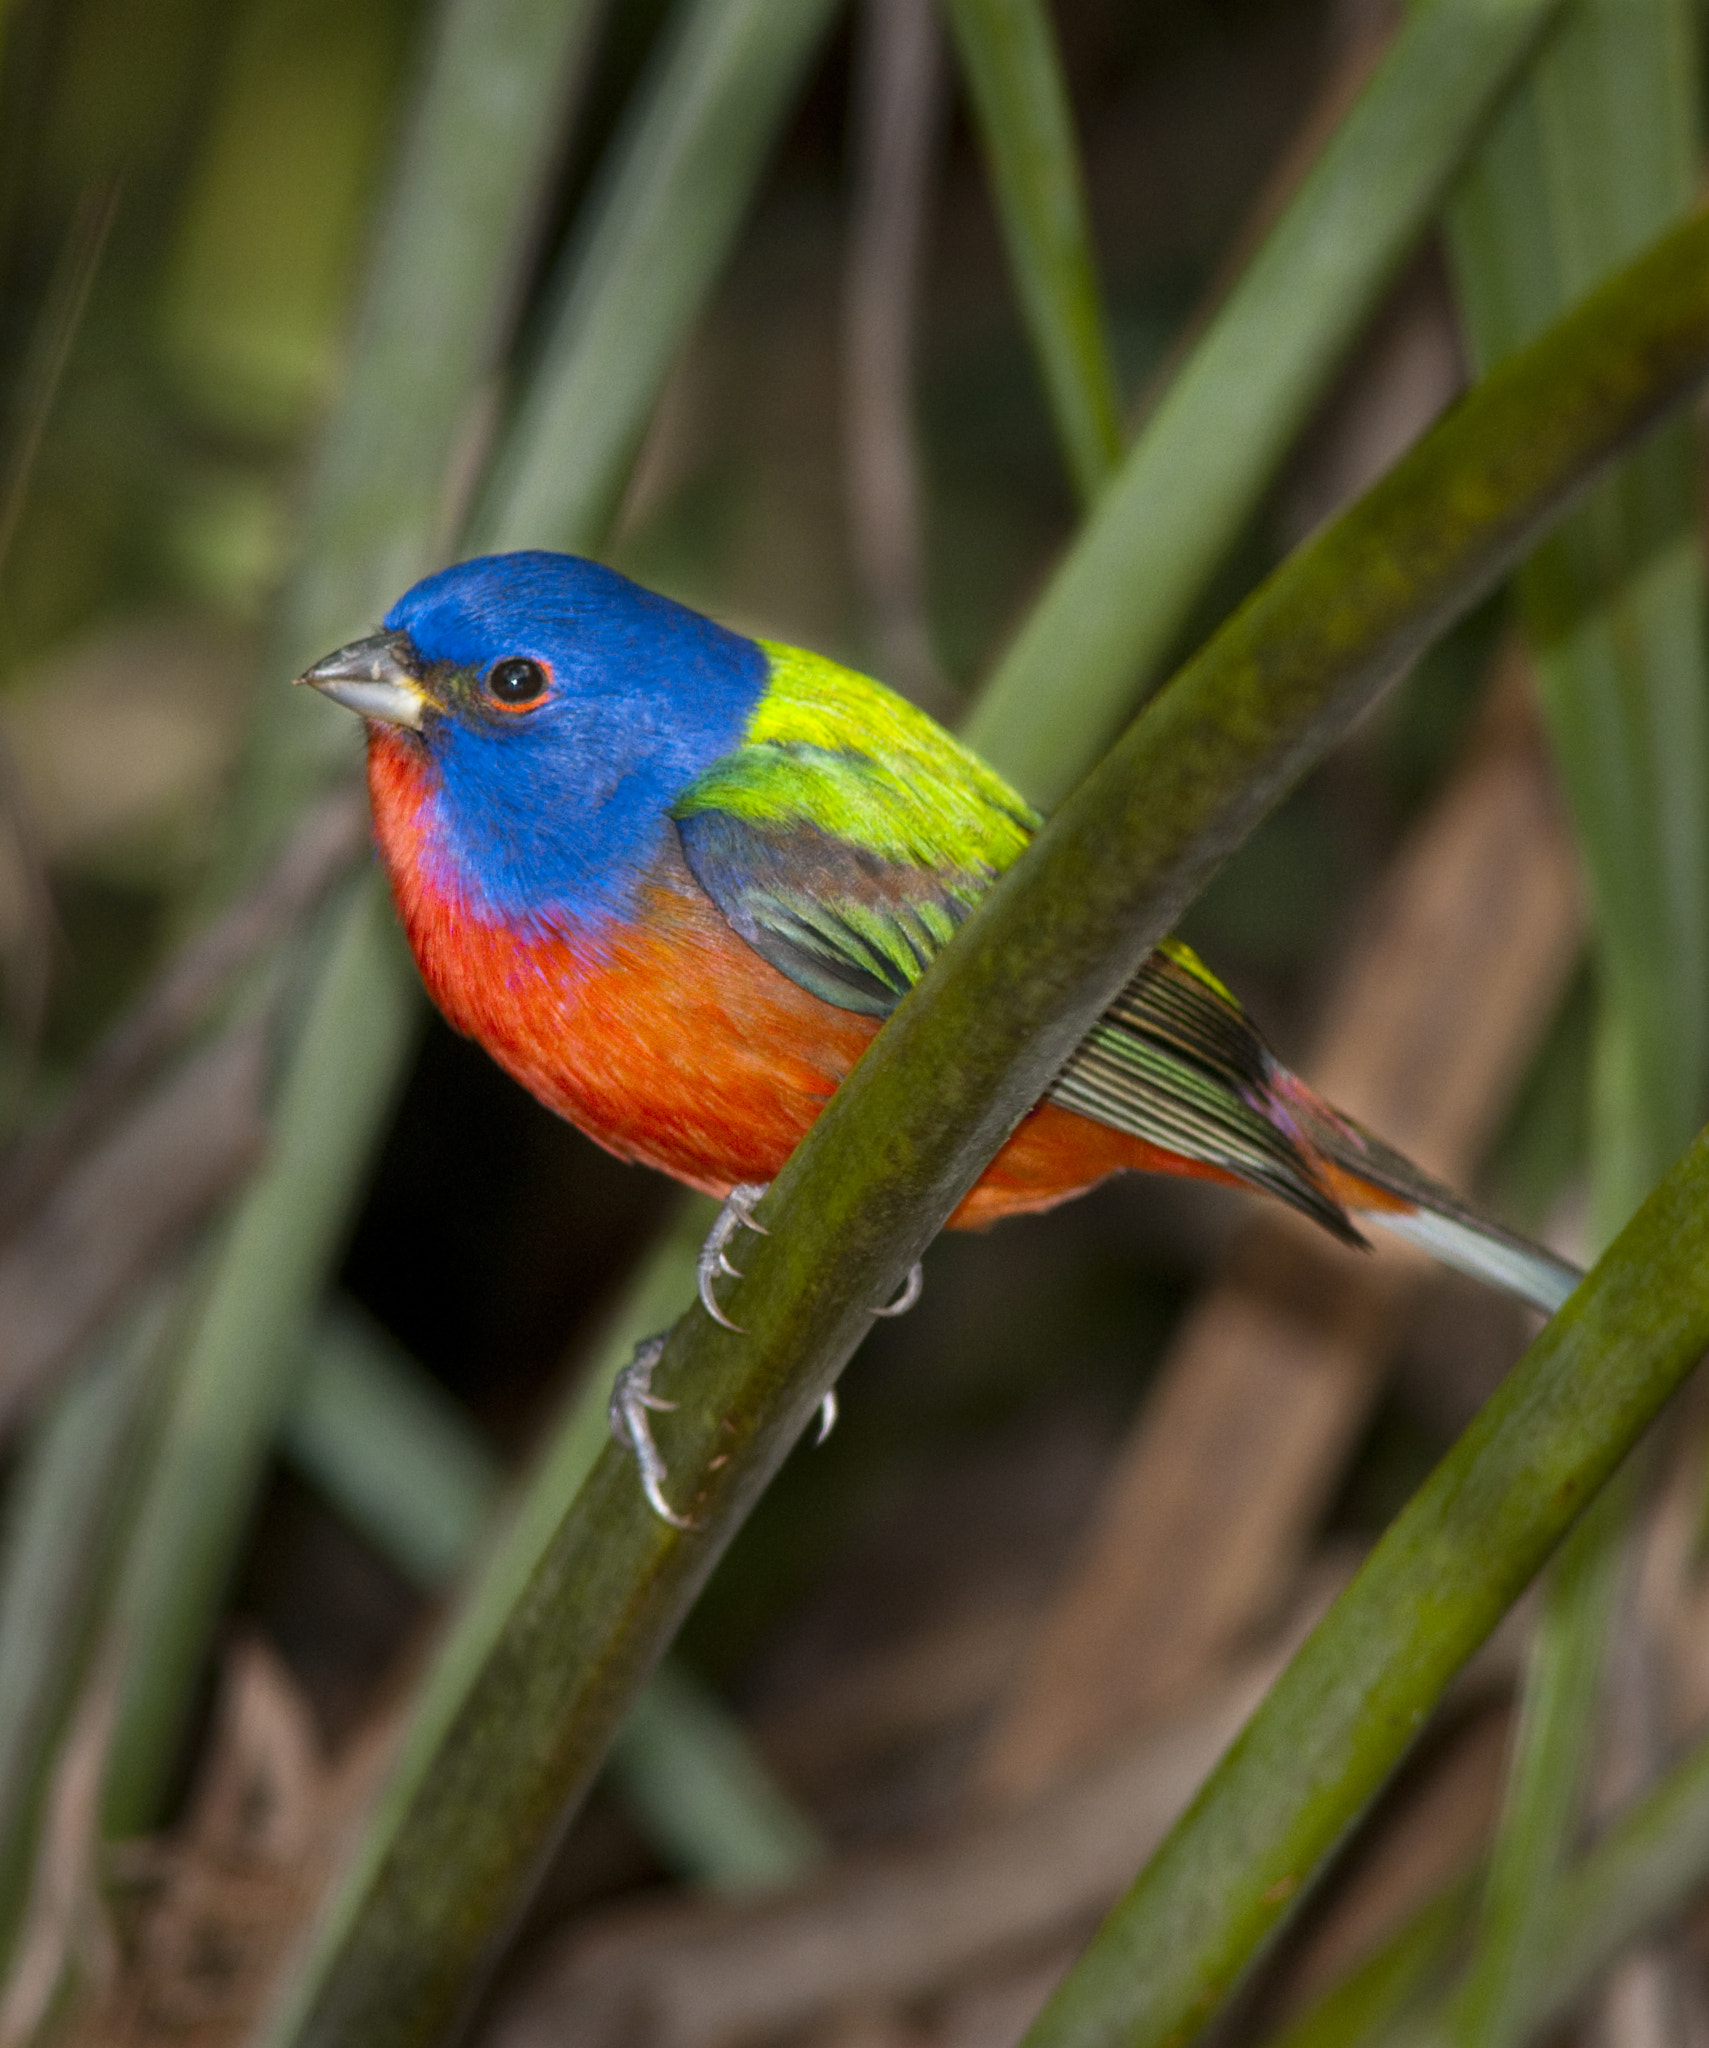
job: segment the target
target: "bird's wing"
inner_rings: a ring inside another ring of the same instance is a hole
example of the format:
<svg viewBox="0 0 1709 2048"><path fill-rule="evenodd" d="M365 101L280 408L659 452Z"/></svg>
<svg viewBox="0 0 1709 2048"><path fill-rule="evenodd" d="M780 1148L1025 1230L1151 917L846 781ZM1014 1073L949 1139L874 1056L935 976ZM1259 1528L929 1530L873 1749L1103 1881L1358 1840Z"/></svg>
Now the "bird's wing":
<svg viewBox="0 0 1709 2048"><path fill-rule="evenodd" d="M735 931L779 971L836 1006L881 1016L893 1009L989 884L1030 838L1038 820L975 756L889 693L809 656L810 699L772 707L768 724L692 784L673 809L689 869ZM1271 1086L1277 1063L1232 994L1178 941L1152 954L1088 1035L1051 1089L1049 1099L1169 1153L1217 1167L1275 1192L1345 1236L1355 1235Z"/></svg>
<svg viewBox="0 0 1709 2048"><path fill-rule="evenodd" d="M1182 1157L1221 1169L1281 1197L1348 1242L1363 1242L1324 1176L1281 1084L1286 1072L1231 992L1178 940L1166 940L1144 962L1080 1044L1049 1093L1053 1102Z"/></svg>
<svg viewBox="0 0 1709 2048"><path fill-rule="evenodd" d="M734 929L779 971L834 1005L883 1017L891 1011L997 874L1016 857L1040 821L984 764L902 699L819 658L769 646L774 682L741 748L711 766L673 808L689 869ZM1354 1219L1376 1221L1422 1244L1437 1256L1552 1310L1573 1288L1577 1270L1483 1218L1356 1124L1324 1104L1281 1065L1231 992L1179 941L1167 940L1146 959L1082 1041L1047 1094L1050 1101L1178 1157L1220 1169L1279 1196L1350 1243L1364 1243Z"/></svg>
<svg viewBox="0 0 1709 2048"><path fill-rule="evenodd" d="M887 1015L996 875L1016 857L1040 821L1018 795L934 722L882 686L799 650L768 647L773 679L741 746L712 765L681 794L672 810L689 870L737 933L778 970L834 1005L875 1015Z"/></svg>

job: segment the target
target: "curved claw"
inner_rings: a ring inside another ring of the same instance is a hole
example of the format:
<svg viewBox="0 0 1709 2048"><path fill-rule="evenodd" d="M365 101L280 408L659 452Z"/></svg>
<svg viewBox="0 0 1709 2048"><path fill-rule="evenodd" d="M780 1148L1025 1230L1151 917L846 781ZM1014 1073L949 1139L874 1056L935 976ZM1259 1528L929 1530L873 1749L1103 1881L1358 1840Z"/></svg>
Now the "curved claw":
<svg viewBox="0 0 1709 2048"><path fill-rule="evenodd" d="M737 1334L746 1333L723 1312L713 1291L718 1274L741 1279L742 1274L727 1258L727 1247L738 1229L746 1228L763 1235L770 1233L753 1218L752 1210L765 1193L767 1184L741 1183L732 1188L701 1247L697 1260L697 1292L702 1305L715 1322Z"/></svg>
<svg viewBox="0 0 1709 2048"><path fill-rule="evenodd" d="M923 1291L923 1267L917 1261L909 1270L900 1292L892 1302L873 1311L876 1316L895 1317L905 1314L915 1306Z"/></svg>
<svg viewBox="0 0 1709 2048"><path fill-rule="evenodd" d="M835 1388L826 1391L820 1403L818 1428L815 1440L816 1447L825 1442L835 1426L839 1411L838 1397Z"/></svg>
<svg viewBox="0 0 1709 2048"><path fill-rule="evenodd" d="M645 1496L654 1513L669 1525L686 1531L696 1526L692 1518L677 1514L670 1506L662 1490L668 1469L652 1438L647 1412L669 1412L678 1404L652 1392L650 1379L666 1344L664 1336L644 1339L614 1381L607 1414L613 1439L634 1456Z"/></svg>

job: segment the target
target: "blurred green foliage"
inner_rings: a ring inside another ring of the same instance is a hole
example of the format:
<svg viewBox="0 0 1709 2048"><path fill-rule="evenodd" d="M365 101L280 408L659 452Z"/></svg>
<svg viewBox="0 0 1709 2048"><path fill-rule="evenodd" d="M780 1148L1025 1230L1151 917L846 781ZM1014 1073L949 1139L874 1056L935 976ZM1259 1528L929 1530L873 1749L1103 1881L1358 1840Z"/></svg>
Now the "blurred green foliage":
<svg viewBox="0 0 1709 2048"><path fill-rule="evenodd" d="M555 521L551 534L512 532L489 484L485 531L595 545L632 574L740 624L869 664L877 634L851 566L838 425L851 32L829 6L793 21L745 167L700 224L670 207L674 297L636 287L598 352L574 295L600 207L616 257L648 196L613 175L643 105L659 123L643 173L717 104L717 64L689 66L675 101L649 99L678 33L665 0L589 6L586 62L491 302L457 306L470 401L437 443L396 558L363 554L311 588L299 574L340 453L319 440L345 400L377 217L442 15L431 0L16 0L0 13L0 508L15 491L22 515L0 559L0 750L17 756L4 863L27 879L38 854L53 917L33 917L16 876L0 889L0 1065L43 1114L221 882L220 845L271 843L298 801L273 740L285 665L340 606L377 604L379 565L443 551L493 446ZM1048 9L961 0L955 25L1019 23L1031 61L952 90L932 187L913 393L926 501L926 583L932 638L953 686L972 696L1052 570L1108 460L1116 406L1150 398L1334 54L1343 13L1317 0L1068 0ZM991 1564L990 1520L965 1537L942 1503L1024 1442L1087 1460L1134 1413L1181 1304L1237 1212L1218 1195L1123 1186L999 1237L938 1246L921 1312L873 1338L832 1445L791 1459L707 1591L684 1638L691 1663L739 1690L820 1598L832 1612L872 1557L900 1621ZM564 1364L585 1352L666 1209L665 1193L569 1134L433 1024L366 1186L353 1147L347 1177L360 1199L342 1252L340 1194L317 1226L348 1288L433 1374L445 1399L407 1470L449 1473L437 1571L466 1543L464 1413L520 1454L566 1413ZM1191 911L1185 929L1295 1052L1362 890L1455 760L1509 609L1499 596L1450 634L1355 738L1253 835ZM1297 538L1297 473L1273 474L1287 443L1334 438L1316 398L1413 230L1364 247L1347 303L1282 294L1315 366L1206 549L1202 594L1176 590L1149 659L1196 644ZM1538 1223L1584 1164L1593 999L1579 986L1511 1114L1488 1184L1515 1220ZM235 1600L287 1634L277 1595L299 1554L265 1467L272 1424L336 1502L330 1459L354 1409L291 1407L282 1377L231 1479L229 1525L208 1598L251 1558ZM0 1641L0 1699L27 1698L44 1756L88 1656L111 1523L91 1496L65 1497L76 1531L48 1595L68 1660L49 1670L37 1640ZM87 1441L116 1472L128 1408L72 1400L41 1428L10 1485L9 1588L28 1603L59 1538L41 1484ZM1369 1531L1443 1446L1439 1423L1391 1408L1342 1499L1342 1519ZM581 348L580 445L615 427L583 474L567 468L527 380ZM1017 1512L1016 1580L1071 1541L1076 1480ZM1012 184L1029 155L1057 210L994 205L982 151ZM719 62L770 48L764 7L730 7ZM1482 102L1448 105L1420 158L1441 175ZM635 1735L633 1770L670 1776L669 1718ZM23 999L34 955L53 963L39 1045ZM1523 43L1531 14L1492 8L1490 34ZM1031 77L1031 127L1007 160L1002 146ZM242 1289L226 1320L241 1350L258 1300ZM360 1000L405 1038L391 986ZM116 1374L104 1351L85 1365L80 1396ZM1061 79L1037 57L1044 24L1058 37ZM697 200L706 181L691 153L674 172ZM163 1726L175 1725L192 1689L180 1673ZM317 775L351 738L329 728ZM1401 196L1428 212L1428 180Z"/></svg>

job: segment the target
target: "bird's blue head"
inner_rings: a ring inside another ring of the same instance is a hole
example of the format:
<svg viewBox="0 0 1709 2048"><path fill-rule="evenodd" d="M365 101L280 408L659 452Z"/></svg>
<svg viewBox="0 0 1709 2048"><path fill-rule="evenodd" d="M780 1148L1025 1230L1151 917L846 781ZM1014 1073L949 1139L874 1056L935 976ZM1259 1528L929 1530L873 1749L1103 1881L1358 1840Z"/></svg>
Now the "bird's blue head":
<svg viewBox="0 0 1709 2048"><path fill-rule="evenodd" d="M541 550L472 559L416 584L387 614L384 632L330 655L301 678L358 712L425 763L432 813L423 856L443 863L464 896L491 917L532 923L565 913L582 922L625 915L668 830L668 806L695 776L738 743L767 682L767 659L756 643L591 561Z"/></svg>

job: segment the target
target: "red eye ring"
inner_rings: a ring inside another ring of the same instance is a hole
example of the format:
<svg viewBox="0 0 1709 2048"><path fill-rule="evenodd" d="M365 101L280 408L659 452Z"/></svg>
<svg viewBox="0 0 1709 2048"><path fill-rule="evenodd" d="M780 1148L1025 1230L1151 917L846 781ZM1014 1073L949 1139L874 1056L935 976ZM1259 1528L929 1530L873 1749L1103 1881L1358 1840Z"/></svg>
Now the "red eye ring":
<svg viewBox="0 0 1709 2048"><path fill-rule="evenodd" d="M544 699L550 688L550 675L544 664L531 657L517 656L499 660L488 672L485 683L486 693L496 706L506 711L517 712L532 709Z"/></svg>

